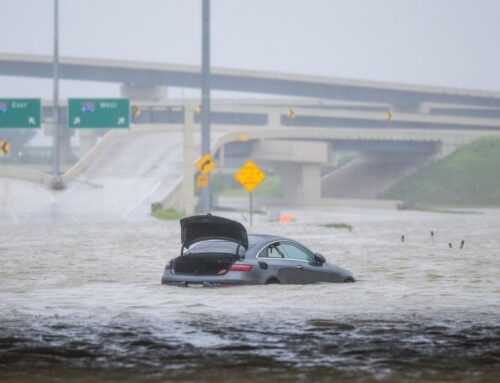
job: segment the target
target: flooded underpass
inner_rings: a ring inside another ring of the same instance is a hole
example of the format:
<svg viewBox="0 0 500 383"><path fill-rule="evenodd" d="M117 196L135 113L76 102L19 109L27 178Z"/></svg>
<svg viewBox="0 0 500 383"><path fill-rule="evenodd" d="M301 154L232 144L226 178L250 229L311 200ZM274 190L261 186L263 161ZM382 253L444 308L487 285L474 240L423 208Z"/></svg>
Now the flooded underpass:
<svg viewBox="0 0 500 383"><path fill-rule="evenodd" d="M293 237L337 264L352 271L358 279L354 284L279 285L214 288L183 288L160 285L160 278L166 261L178 255L180 248L179 222L150 220L140 223L60 224L56 222L44 225L1 224L0 263L0 380L17 382L40 381L182 381L196 382L244 381L447 381L495 382L500 380L500 270L498 259L500 244L500 210L482 210L472 214L459 214L343 208L290 210L296 220L282 226L258 215L249 233L271 233ZM323 226L333 222L351 224L352 231ZM245 222L245 216L235 213L223 215Z"/></svg>

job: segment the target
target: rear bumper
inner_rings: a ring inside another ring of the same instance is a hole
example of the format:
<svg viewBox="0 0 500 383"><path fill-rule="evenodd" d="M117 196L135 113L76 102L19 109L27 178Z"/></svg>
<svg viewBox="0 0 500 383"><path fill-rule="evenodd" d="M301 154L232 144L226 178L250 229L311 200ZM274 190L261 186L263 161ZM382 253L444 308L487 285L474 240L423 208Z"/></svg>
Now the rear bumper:
<svg viewBox="0 0 500 383"><path fill-rule="evenodd" d="M162 283L163 285L167 285L181 287L224 287L242 285L246 285L250 283L247 283L238 281L230 282L211 281L197 282L188 281L182 282L174 282L166 281L162 279Z"/></svg>
<svg viewBox="0 0 500 383"><path fill-rule="evenodd" d="M213 287L237 285L250 285L263 284L253 273L239 272L229 272L224 275L218 276L195 276L184 274L176 274L166 269L161 280L161 284L187 287L191 286L196 287Z"/></svg>

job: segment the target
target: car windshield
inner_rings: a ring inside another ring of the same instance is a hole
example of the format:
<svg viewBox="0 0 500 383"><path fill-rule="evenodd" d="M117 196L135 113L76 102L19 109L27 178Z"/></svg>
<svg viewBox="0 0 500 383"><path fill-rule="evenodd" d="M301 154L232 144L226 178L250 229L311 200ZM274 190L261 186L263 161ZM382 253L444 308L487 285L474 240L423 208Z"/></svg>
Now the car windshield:
<svg viewBox="0 0 500 383"><path fill-rule="evenodd" d="M185 255L205 253L219 253L236 254L238 244L234 242L222 240L207 240L205 241L197 242L190 246L184 254ZM241 245L239 248L239 255L245 255L245 249Z"/></svg>

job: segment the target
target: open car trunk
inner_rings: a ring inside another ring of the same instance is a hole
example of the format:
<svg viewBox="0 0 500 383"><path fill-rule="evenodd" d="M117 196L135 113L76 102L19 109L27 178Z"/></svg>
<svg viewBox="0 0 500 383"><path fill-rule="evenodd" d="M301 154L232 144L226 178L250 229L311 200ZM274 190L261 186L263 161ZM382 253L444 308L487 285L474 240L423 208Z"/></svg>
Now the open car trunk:
<svg viewBox="0 0 500 383"><path fill-rule="evenodd" d="M176 274L182 274L200 276L212 276L225 274L231 266L238 258L235 254L213 253L201 253L199 254L195 254L185 255L178 257L174 260L173 269Z"/></svg>
<svg viewBox="0 0 500 383"><path fill-rule="evenodd" d="M172 266L173 270L176 274L182 274L200 276L211 276L222 275L226 273L234 262L242 257L245 251L248 247L248 239L246 229L238 222L229 219L208 214L189 217L180 220L181 228L181 236L182 246L181 255L175 259ZM185 248L187 252L183 252Z"/></svg>
<svg viewBox="0 0 500 383"><path fill-rule="evenodd" d="M207 214L188 217L180 220L181 228L181 240L183 247L188 248L194 243L212 239L217 239L229 241L232 241L248 249L248 239L246 230L241 223L225 218Z"/></svg>

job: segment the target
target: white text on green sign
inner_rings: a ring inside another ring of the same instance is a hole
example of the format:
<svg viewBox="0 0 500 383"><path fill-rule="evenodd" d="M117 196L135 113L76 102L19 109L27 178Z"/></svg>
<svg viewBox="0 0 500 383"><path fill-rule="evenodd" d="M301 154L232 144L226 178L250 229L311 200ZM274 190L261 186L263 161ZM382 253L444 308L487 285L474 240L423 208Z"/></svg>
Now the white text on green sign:
<svg viewBox="0 0 500 383"><path fill-rule="evenodd" d="M129 100L121 98L107 99L78 99L68 99L68 126L71 128L130 128L130 107Z"/></svg>
<svg viewBox="0 0 500 383"><path fill-rule="evenodd" d="M24 98L20 99L0 99L0 128L41 128L41 100L39 99Z"/></svg>

